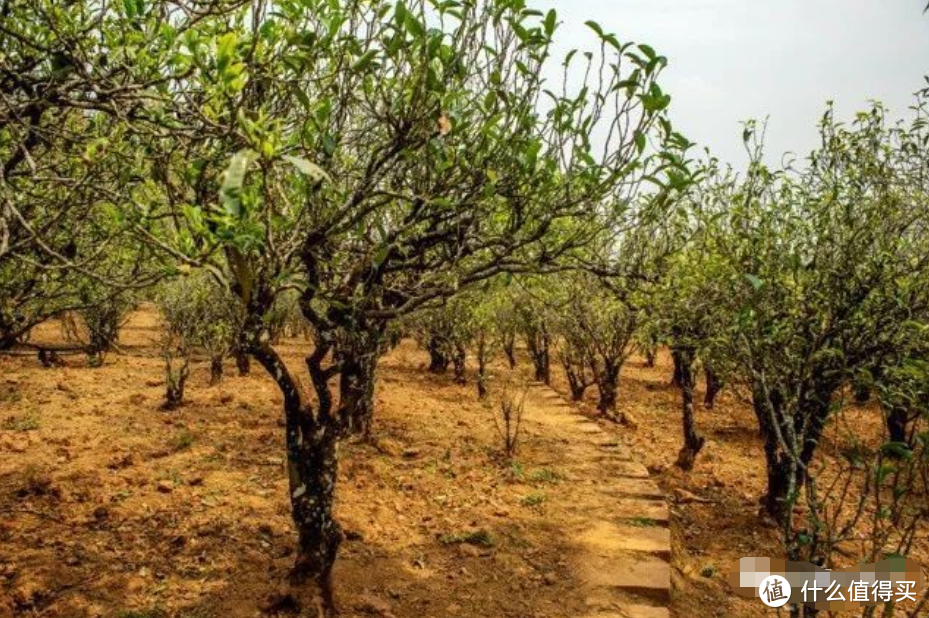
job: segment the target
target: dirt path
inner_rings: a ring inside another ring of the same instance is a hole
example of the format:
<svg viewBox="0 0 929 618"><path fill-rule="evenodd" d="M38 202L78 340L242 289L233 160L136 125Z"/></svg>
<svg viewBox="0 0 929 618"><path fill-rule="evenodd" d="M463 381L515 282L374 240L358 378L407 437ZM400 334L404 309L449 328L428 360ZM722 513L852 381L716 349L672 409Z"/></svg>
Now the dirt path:
<svg viewBox="0 0 929 618"><path fill-rule="evenodd" d="M296 541L289 515L279 391L262 371L245 377L231 376L211 387L206 363L196 364L188 383L187 404L169 414L161 409L164 370L151 342L157 335L150 316L141 315L126 329L124 341L133 353L111 356L102 368L89 368L77 357L61 368L44 369L32 358L0 358L0 618L40 615L49 618L251 618L272 615L263 610L291 568ZM424 370L426 356L408 341L383 360L377 394L377 447L350 439L343 448L336 514L347 532L336 567L337 595L345 618L466 618L648 618L668 615L668 513L658 488L615 440L617 428L585 419L550 389L536 384L528 394L523 436L515 458L506 460L492 420L500 402L478 400L473 381L463 386ZM278 347L296 368L306 354L306 343L295 339Z"/></svg>
<svg viewBox="0 0 929 618"><path fill-rule="evenodd" d="M656 618L669 616L670 590L670 535L668 527L668 508L662 492L649 476L645 466L633 460L627 448L595 422L579 414L553 390L541 384L533 384L528 393L524 415L527 431L534 433L534 439L551 443L549 466L556 466L567 481L560 499L564 504L567 515L563 525L567 543L572 550L570 558L572 577L579 583L588 611L585 618Z"/></svg>

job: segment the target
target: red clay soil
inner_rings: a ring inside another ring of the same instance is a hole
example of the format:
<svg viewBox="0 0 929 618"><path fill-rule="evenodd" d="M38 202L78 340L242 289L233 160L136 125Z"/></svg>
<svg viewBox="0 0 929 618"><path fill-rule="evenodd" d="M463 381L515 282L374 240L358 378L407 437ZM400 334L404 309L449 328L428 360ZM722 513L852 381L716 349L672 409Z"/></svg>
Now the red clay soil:
<svg viewBox="0 0 929 618"><path fill-rule="evenodd" d="M268 615L264 608L279 589L292 562L295 536L289 519L280 393L258 366L245 378L230 374L218 385L210 388L207 362L195 364L189 380L186 405L173 412L163 412L164 376L153 315L137 313L121 335L122 354L110 354L102 368L89 368L81 356L66 357L66 367L43 369L34 357L0 357L0 616L155 618L255 617ZM347 533L335 574L337 598L345 616L446 617L570 617L586 615L589 604L571 566L565 528L588 506L552 457L568 438L530 425L514 462L503 462L490 408L477 400L475 388L424 372L425 356L406 341L382 361L376 397L376 446L351 441L343 446L337 513ZM639 421L636 431L601 422L600 427L634 444L636 458L658 472L657 478L672 496L672 616L691 617L764 615L758 604L733 598L724 580L729 563L743 556L776 554L777 532L759 518L757 500L764 486L761 447L748 406L724 392L714 412L699 412L700 429L709 439L692 473L683 476L671 467L680 443L679 408L667 357L652 369L633 358L623 372L620 405ZM291 365L298 367L310 344L289 339L278 346ZM61 339L55 327L46 327L38 338Z"/></svg>

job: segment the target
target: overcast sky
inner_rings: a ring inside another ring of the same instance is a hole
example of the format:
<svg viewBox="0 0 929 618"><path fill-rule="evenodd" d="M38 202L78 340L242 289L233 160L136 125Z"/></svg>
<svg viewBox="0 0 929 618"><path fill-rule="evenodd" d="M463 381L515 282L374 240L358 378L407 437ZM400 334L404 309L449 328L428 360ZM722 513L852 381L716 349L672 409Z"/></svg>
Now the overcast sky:
<svg viewBox="0 0 929 618"><path fill-rule="evenodd" d="M605 31L614 32L621 41L646 42L669 59L669 66L660 83L672 97L672 120L692 140L709 147L716 156L741 168L744 163L740 121L769 116L768 157L777 161L785 150L804 154L816 146L816 125L827 100L834 100L840 115L846 118L873 99L882 100L895 116L905 115L913 99L912 94L924 84L923 76L929 73L929 15L923 15L923 0L534 0L528 4L541 9L556 8L561 24L557 36L560 50L589 46L593 33L582 24L590 18L599 22Z"/></svg>

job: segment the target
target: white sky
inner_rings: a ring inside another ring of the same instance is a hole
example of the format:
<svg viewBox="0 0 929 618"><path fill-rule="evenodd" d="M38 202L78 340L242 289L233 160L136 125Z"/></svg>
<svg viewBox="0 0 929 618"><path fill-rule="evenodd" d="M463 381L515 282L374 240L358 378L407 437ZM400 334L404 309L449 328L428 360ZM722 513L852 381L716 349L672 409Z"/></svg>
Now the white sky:
<svg viewBox="0 0 929 618"><path fill-rule="evenodd" d="M847 118L873 99L882 101L894 116L906 116L914 92L925 84L923 76L929 74L929 14L923 14L924 0L529 0L533 9L556 8L561 24L556 34L559 55L573 47L589 48L595 36L583 23L591 18L624 42L648 43L670 60L660 84L672 96L671 113L675 126L701 147L707 146L716 157L742 168L745 158L741 142L741 120L770 116L767 143L768 160L777 161L786 150L805 155L817 142L816 125L828 100L834 100L840 117Z"/></svg>

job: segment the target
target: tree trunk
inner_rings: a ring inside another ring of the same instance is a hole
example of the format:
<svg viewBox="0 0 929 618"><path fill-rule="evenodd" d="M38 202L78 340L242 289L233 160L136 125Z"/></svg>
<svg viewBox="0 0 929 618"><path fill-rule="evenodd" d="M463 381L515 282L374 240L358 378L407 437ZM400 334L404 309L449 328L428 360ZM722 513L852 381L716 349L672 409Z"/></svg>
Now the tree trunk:
<svg viewBox="0 0 929 618"><path fill-rule="evenodd" d="M784 408L785 404L783 396L772 390L770 400L774 419L781 424L791 423L797 435L797 445L800 445L798 461L793 461L789 454L783 451L762 399L757 394L753 395L755 412L765 444L766 467L768 480L767 492L763 500L766 511L780 523L785 523L795 500L806 480L805 468L811 463L829 415L832 394L838 386L829 382L811 384L803 389L796 416L791 416Z"/></svg>
<svg viewBox="0 0 929 618"><path fill-rule="evenodd" d="M680 387L682 402L682 414L684 443L679 453L676 465L686 472L692 470L697 456L704 444L705 439L697 433L695 419L694 398L695 378L694 374L695 352L690 349L675 349L671 352L675 358L675 366L680 368Z"/></svg>
<svg viewBox="0 0 929 618"><path fill-rule="evenodd" d="M715 399L723 385L717 374L707 365L705 368L706 391L704 401L704 407L709 410L714 409Z"/></svg>
<svg viewBox="0 0 929 618"><path fill-rule="evenodd" d="M343 536L341 528L333 514L334 498L338 469L338 435L330 426L316 432L307 432L300 416L309 413L303 410L286 410L289 488L293 519L298 533L298 551L291 579L292 583L299 586L313 579L318 586L327 616L335 609L333 592L332 571Z"/></svg>
<svg viewBox="0 0 929 618"><path fill-rule="evenodd" d="M278 354L269 346L261 341L261 323L253 325L254 331L248 343L250 352L279 386L283 395L286 432L287 466L292 516L298 535L298 549L290 580L297 593L304 591L306 582L312 581L316 584L321 602L324 616L333 616L336 611L333 593L332 570L342 538L341 528L333 516L333 509L338 470L338 442L345 430L344 415L331 413L332 396L327 379L332 375L321 368L321 361L331 347L327 341L317 347L306 360L317 393L318 415L305 402L298 383Z"/></svg>
<svg viewBox="0 0 929 618"><path fill-rule="evenodd" d="M585 370L583 366L577 367L566 355L562 357L562 363L569 386L571 399L573 401L582 401L587 388L589 385L585 375Z"/></svg>
<svg viewBox="0 0 929 618"><path fill-rule="evenodd" d="M460 343L455 343L454 352L452 360L454 371L454 382L462 385L466 384L466 349L464 345Z"/></svg>
<svg viewBox="0 0 929 618"><path fill-rule="evenodd" d="M673 367L673 371L671 383L671 386L680 387L682 382L681 377L681 370L679 360L672 353Z"/></svg>
<svg viewBox="0 0 929 618"><path fill-rule="evenodd" d="M892 408L886 415L886 425L889 435L889 440L893 442L908 443L908 415L905 409L898 406Z"/></svg>
<svg viewBox="0 0 929 618"><path fill-rule="evenodd" d="M543 322L538 328L534 328L526 335L527 346L532 357L535 373L535 379L549 385L551 380L550 369L550 341L546 326Z"/></svg>
<svg viewBox="0 0 929 618"><path fill-rule="evenodd" d="M652 368L655 366L657 354L657 347L648 347L645 352L645 366L648 368Z"/></svg>
<svg viewBox="0 0 929 618"><path fill-rule="evenodd" d="M336 352L341 365L339 388L339 403L340 413L346 416L349 430L353 434L361 435L366 439L372 439L374 404L374 394L377 366L383 343L381 331L375 328L352 333L342 339L342 344Z"/></svg>
<svg viewBox="0 0 929 618"><path fill-rule="evenodd" d="M222 379L224 371L223 362L223 355L211 357L210 364L210 385L216 385L220 383Z"/></svg>
<svg viewBox="0 0 929 618"><path fill-rule="evenodd" d="M235 354L236 367L240 376L245 376L250 374L250 356L244 351L236 351Z"/></svg>
<svg viewBox="0 0 929 618"><path fill-rule="evenodd" d="M599 393L598 410L603 414L611 418L615 418L620 367L612 363L607 363L597 377L597 382Z"/></svg>
<svg viewBox="0 0 929 618"><path fill-rule="evenodd" d="M515 333L508 333L504 335L502 345L504 352L507 358L510 369L515 369L517 363L515 353Z"/></svg>
<svg viewBox="0 0 929 618"><path fill-rule="evenodd" d="M179 407L183 402L185 386L189 373L189 360L187 356L183 356L180 367L175 367L175 359L171 358L166 358L166 392L165 401L161 407L166 410L173 410Z"/></svg>
<svg viewBox="0 0 929 618"><path fill-rule="evenodd" d="M432 373L443 373L446 371L450 361L445 354L445 351L441 341L436 337L431 337L428 342L427 346L427 350L430 356L430 363L427 370Z"/></svg>
<svg viewBox="0 0 929 618"><path fill-rule="evenodd" d="M477 339L477 348L476 353L478 368L477 383L478 399L485 399L488 393L487 384L487 365L489 353L485 335L482 332Z"/></svg>

